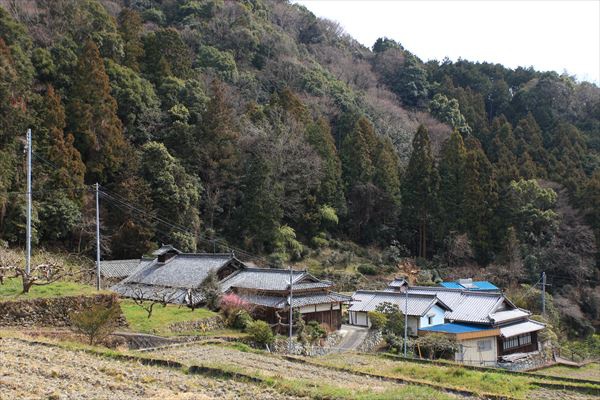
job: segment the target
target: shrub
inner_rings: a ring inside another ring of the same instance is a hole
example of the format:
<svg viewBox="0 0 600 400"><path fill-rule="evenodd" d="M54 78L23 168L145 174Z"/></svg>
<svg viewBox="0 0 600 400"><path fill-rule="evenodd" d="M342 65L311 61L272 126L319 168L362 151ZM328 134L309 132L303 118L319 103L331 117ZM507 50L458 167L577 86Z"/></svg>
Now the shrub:
<svg viewBox="0 0 600 400"><path fill-rule="evenodd" d="M327 338L327 330L318 322L313 320L308 322L305 329L305 333L310 344L313 344L322 338Z"/></svg>
<svg viewBox="0 0 600 400"><path fill-rule="evenodd" d="M211 310L217 310L221 303L221 294L218 277L215 271L211 271L205 280L200 287L199 290L202 296L205 300L206 306Z"/></svg>
<svg viewBox="0 0 600 400"><path fill-rule="evenodd" d="M415 342L420 348L423 353L427 354L430 359L441 358L452 358L459 347L455 339L454 339L442 334L429 334L415 340Z"/></svg>
<svg viewBox="0 0 600 400"><path fill-rule="evenodd" d="M396 304L388 303L390 302L382 302L376 309L377 312L381 312L385 315L387 320L384 329L385 333L401 336L404 337L404 315Z"/></svg>
<svg viewBox="0 0 600 400"><path fill-rule="evenodd" d="M360 264L357 269L360 273L364 275L368 275L372 276L377 274L377 271L375 266L371 264Z"/></svg>
<svg viewBox="0 0 600 400"><path fill-rule="evenodd" d="M252 341L259 345L266 346L273 343L274 339L274 335L269 325L265 321L257 320L252 322L248 325L246 330L250 337Z"/></svg>
<svg viewBox="0 0 600 400"><path fill-rule="evenodd" d="M108 336L115 328L121 312L119 304L115 297L109 302L99 302L84 310L76 311L69 315L73 329L87 336L89 340L90 345L97 343Z"/></svg>
<svg viewBox="0 0 600 400"><path fill-rule="evenodd" d="M250 314L252 310L252 306L237 295L233 293L228 293L230 294L223 295L220 301L219 307L226 325L229 327L240 329L245 329L247 322L251 322L252 318Z"/></svg>
<svg viewBox="0 0 600 400"><path fill-rule="evenodd" d="M249 312L243 309L236 312L233 316L229 325L233 328L243 330L247 328L249 324L253 322L253 319Z"/></svg>
<svg viewBox="0 0 600 400"><path fill-rule="evenodd" d="M369 313L369 317L371 322L371 329L378 330L383 330L387 323L388 319L386 315L382 312L376 311L374 311Z"/></svg>

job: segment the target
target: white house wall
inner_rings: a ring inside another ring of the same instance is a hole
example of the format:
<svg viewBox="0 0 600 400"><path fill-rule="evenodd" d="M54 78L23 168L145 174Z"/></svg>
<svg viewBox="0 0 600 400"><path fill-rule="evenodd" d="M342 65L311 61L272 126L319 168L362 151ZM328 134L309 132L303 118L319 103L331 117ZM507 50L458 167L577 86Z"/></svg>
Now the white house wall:
<svg viewBox="0 0 600 400"><path fill-rule="evenodd" d="M444 315L445 313L443 309L437 305L435 305L424 315L420 319L419 329L435 325L444 324ZM432 323L429 323L429 316L433 317Z"/></svg>

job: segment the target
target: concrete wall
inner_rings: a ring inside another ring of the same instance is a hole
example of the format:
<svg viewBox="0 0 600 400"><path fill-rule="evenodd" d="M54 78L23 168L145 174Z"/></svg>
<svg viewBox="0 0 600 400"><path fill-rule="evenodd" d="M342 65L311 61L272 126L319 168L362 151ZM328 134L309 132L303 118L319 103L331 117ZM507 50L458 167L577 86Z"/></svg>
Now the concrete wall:
<svg viewBox="0 0 600 400"><path fill-rule="evenodd" d="M463 340L459 341L460 349L455 355L455 360L469 365L492 366L496 365L497 361L497 342L496 337L485 337L487 338L482 338Z"/></svg>

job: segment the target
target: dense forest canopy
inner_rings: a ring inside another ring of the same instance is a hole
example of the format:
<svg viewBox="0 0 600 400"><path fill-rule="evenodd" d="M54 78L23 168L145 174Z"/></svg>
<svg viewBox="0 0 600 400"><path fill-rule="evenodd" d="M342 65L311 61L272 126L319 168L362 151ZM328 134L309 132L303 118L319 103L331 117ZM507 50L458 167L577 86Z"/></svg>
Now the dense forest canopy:
<svg viewBox="0 0 600 400"><path fill-rule="evenodd" d="M547 272L556 297L587 318L578 319L578 332L586 332L600 320L598 241L600 237L600 88L565 75L526 68L509 69L499 64L421 60L393 39L381 38L369 49L359 44L332 21L319 19L303 7L276 0L0 0L0 239L13 246L24 245L25 214L23 140L27 127L34 130L34 241L43 246L87 253L94 249L94 205L90 185L98 182L102 188L102 245L105 258L135 258L165 242L187 251L211 251L231 246L265 257L272 266L299 260L340 239L420 258L428 265L442 268L471 263L511 282L535 282L541 271Z"/></svg>

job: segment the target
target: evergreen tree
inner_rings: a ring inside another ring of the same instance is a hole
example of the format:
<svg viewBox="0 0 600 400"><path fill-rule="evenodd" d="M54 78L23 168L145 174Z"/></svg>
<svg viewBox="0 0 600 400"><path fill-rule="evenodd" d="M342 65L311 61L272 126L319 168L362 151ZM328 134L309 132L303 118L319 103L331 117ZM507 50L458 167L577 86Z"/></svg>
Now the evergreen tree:
<svg viewBox="0 0 600 400"><path fill-rule="evenodd" d="M110 94L109 80L97 47L92 41L87 41L80 55L75 69L73 85L70 94L69 115L70 121L69 126L75 138L74 144L79 151L86 166L86 179L88 183L97 182L106 182L117 172L122 162L126 145L123 135L121 122L117 116L117 104L115 100Z"/></svg>
<svg viewBox="0 0 600 400"><path fill-rule="evenodd" d="M375 156L374 163L373 162L375 169L373 179L374 184L390 197L394 203L399 204L400 198L399 159L391 141L387 138L380 139Z"/></svg>
<svg viewBox="0 0 600 400"><path fill-rule="evenodd" d="M187 174L185 170L176 159L171 156L163 144L155 142L149 142L142 147L140 175L148 184L154 211L163 219L186 227L191 233L183 233L177 230L172 230L168 233L170 238L174 238L174 246L181 245L183 249L195 250L195 236L200 227L199 208L199 200L202 189L196 178Z"/></svg>
<svg viewBox="0 0 600 400"><path fill-rule="evenodd" d="M494 175L494 168L487 158L480 144L475 138L467 140L468 149L465 162L464 191L464 209L469 211L464 214L465 227L475 253L475 257L480 264L484 265L491 261L497 246L497 238L502 236L501 230L497 222L498 190Z"/></svg>
<svg viewBox="0 0 600 400"><path fill-rule="evenodd" d="M118 17L119 31L124 43L124 48L123 65L128 67L137 72L140 72L140 68L139 61L142 56L144 51L141 39L142 27L142 19L137 11L127 8L123 8Z"/></svg>
<svg viewBox="0 0 600 400"><path fill-rule="evenodd" d="M341 152L342 169L345 187L348 189L354 185L371 182L374 172L374 166L373 161L377 143L377 139L373 127L366 117L362 116L358 120L355 125L353 130L345 137L342 143Z"/></svg>
<svg viewBox="0 0 600 400"><path fill-rule="evenodd" d="M462 137L458 130L454 130L450 137L443 145L439 167L439 194L440 208L442 219L443 233L444 238L449 231L463 232L465 227L465 217L466 211L464 203L465 183L465 173L466 151Z"/></svg>
<svg viewBox="0 0 600 400"><path fill-rule="evenodd" d="M519 175L518 164L515 154L516 150L516 142L513 135L510 123L503 117L497 118L493 121L492 132L493 139L491 145L490 154L490 159L494 164L498 181L501 187L505 187L513 180L518 179Z"/></svg>
<svg viewBox="0 0 600 400"><path fill-rule="evenodd" d="M173 28L160 29L145 36L143 41L144 45L144 57L143 70L153 82L160 82L166 77L172 75L178 78L184 79L190 76L192 69L192 55L187 45L185 44L177 30Z"/></svg>
<svg viewBox="0 0 600 400"><path fill-rule="evenodd" d="M214 229L216 216L225 210L229 210L234 198L239 158L238 143L239 133L231 106L226 101L224 89L221 83L215 80L212 84L212 97L203 118L203 122L196 127L197 149L197 158L194 166L204 185L204 199L206 222L210 229Z"/></svg>
<svg viewBox="0 0 600 400"><path fill-rule="evenodd" d="M283 214L283 210L280 202L283 190L282 186L275 181L270 163L258 154L249 156L245 163L243 177L240 183L241 195L240 205L236 213L237 224L230 234L238 240L242 240L243 246L257 252L272 251Z"/></svg>
<svg viewBox="0 0 600 400"><path fill-rule="evenodd" d="M415 226L418 232L418 248L417 255L420 257L427 257L427 239L432 220L437 208L437 191L439 178L432 153L430 140L427 129L424 125L420 125L412 142L412 152L402 185L403 213L411 226Z"/></svg>
<svg viewBox="0 0 600 400"><path fill-rule="evenodd" d="M321 204L327 204L335 208L338 214L345 212L345 202L342 183L342 173L341 162L338 156L329 124L326 119L321 117L315 122L310 124L307 129L307 140L321 158L323 162L323 177L319 188L318 199Z"/></svg>
<svg viewBox="0 0 600 400"><path fill-rule="evenodd" d="M545 177L545 172L549 167L548 155L544 145L541 130L535 119L531 113L528 113L526 117L518 121L517 125L514 130L513 134L518 143L517 150L517 154L521 160L520 164L524 164L522 157L526 151L536 166L536 176Z"/></svg>
<svg viewBox="0 0 600 400"><path fill-rule="evenodd" d="M80 199L83 193L80 189L83 187L85 171L85 166L78 151L74 146L74 139L73 135L69 133L65 134L66 121L65 112L60 97L56 92L52 86L48 86L46 94L44 98L44 108L42 111L43 120L41 124L41 132L46 139L43 145L42 154L57 168L52 168L48 174L49 177L48 188L56 188L65 189L65 193L73 200Z"/></svg>

